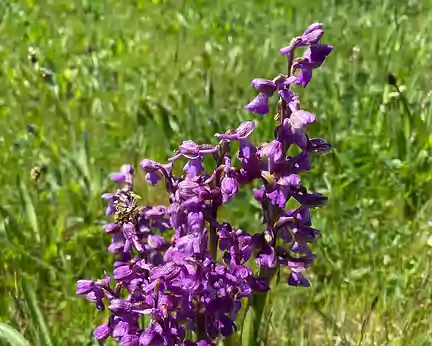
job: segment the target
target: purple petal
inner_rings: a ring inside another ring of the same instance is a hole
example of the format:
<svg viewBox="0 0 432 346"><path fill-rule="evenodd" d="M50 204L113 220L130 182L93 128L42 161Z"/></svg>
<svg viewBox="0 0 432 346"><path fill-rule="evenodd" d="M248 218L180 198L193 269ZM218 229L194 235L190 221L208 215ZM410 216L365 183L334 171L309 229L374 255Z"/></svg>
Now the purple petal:
<svg viewBox="0 0 432 346"><path fill-rule="evenodd" d="M297 78L297 77L293 75L293 76L288 77L283 83L283 87L286 87L296 82Z"/></svg>
<svg viewBox="0 0 432 346"><path fill-rule="evenodd" d="M303 272L308 268L312 266L314 262L315 256L310 256L312 257L294 258L293 258L287 261L287 266L293 271L291 272L298 273Z"/></svg>
<svg viewBox="0 0 432 346"><path fill-rule="evenodd" d="M184 169L187 173L188 178L193 178L199 175L204 172L203 159L202 157L198 157L198 158L190 160L185 166Z"/></svg>
<svg viewBox="0 0 432 346"><path fill-rule="evenodd" d="M94 285L93 281L89 280L78 280L77 283L77 289L76 294L79 295L86 294L92 291Z"/></svg>
<svg viewBox="0 0 432 346"><path fill-rule="evenodd" d="M262 189L253 189L253 193L254 197L258 202L262 203L265 195L265 191Z"/></svg>
<svg viewBox="0 0 432 346"><path fill-rule="evenodd" d="M112 336L114 337L112 338L121 338L128 333L129 328L129 324L127 322L123 321L119 321L114 328Z"/></svg>
<svg viewBox="0 0 432 346"><path fill-rule="evenodd" d="M270 110L269 107L269 97L262 93L260 93L245 107L249 112L257 114L264 115L268 114Z"/></svg>
<svg viewBox="0 0 432 346"><path fill-rule="evenodd" d="M124 174L131 174L131 175L133 174L135 170L133 166L129 164L124 164L126 165L122 165L120 169L120 172Z"/></svg>
<svg viewBox="0 0 432 346"><path fill-rule="evenodd" d="M117 315L120 315L128 313L131 311L132 307L131 303L121 299L113 299L108 307L111 312Z"/></svg>
<svg viewBox="0 0 432 346"><path fill-rule="evenodd" d="M309 154L304 151L292 159L293 163L294 170L297 174L298 173L311 170L311 163Z"/></svg>
<svg viewBox="0 0 432 346"><path fill-rule="evenodd" d="M96 285L100 287L108 287L110 284L111 280L110 276L106 276L104 279L100 279L96 281Z"/></svg>
<svg viewBox="0 0 432 346"><path fill-rule="evenodd" d="M115 224L107 224L103 226L103 230L104 229L106 233L111 234L109 233L114 233L120 229L120 226L121 225L113 223Z"/></svg>
<svg viewBox="0 0 432 346"><path fill-rule="evenodd" d="M291 114L290 121L291 126L295 129L301 129L306 127L307 125L315 123L316 119L315 115L303 110L298 110Z"/></svg>
<svg viewBox="0 0 432 346"><path fill-rule="evenodd" d="M111 244L110 245L108 248L108 252L115 255L119 254L123 251L124 245L124 243L122 242L115 242Z"/></svg>
<svg viewBox="0 0 432 346"><path fill-rule="evenodd" d="M315 241L317 237L321 236L321 232L311 227L305 226L303 227L294 228L293 231L294 232L296 241L302 243L310 242L314 242Z"/></svg>
<svg viewBox="0 0 432 346"><path fill-rule="evenodd" d="M225 204L227 203L234 198L235 198L238 193L238 183L236 179L231 177L230 177L225 176L222 180L221 185L222 197L223 199L222 203Z"/></svg>
<svg viewBox="0 0 432 346"><path fill-rule="evenodd" d="M121 340L120 343L121 346L136 346L140 345L138 343L139 339L138 336L130 334L126 334L128 335L124 335Z"/></svg>
<svg viewBox="0 0 432 346"><path fill-rule="evenodd" d="M237 136L238 134L238 139L244 139L248 137L254 130L256 125L255 122L251 121L247 121L240 124L238 128L236 130Z"/></svg>
<svg viewBox="0 0 432 346"><path fill-rule="evenodd" d="M275 82L268 80L260 78L259 78L252 80L252 86L259 92L264 94L268 97L271 97L274 93L276 91L276 87Z"/></svg>
<svg viewBox="0 0 432 346"><path fill-rule="evenodd" d="M106 216L109 216L115 214L117 211L116 206L112 203L110 203L107 207L106 212Z"/></svg>
<svg viewBox="0 0 432 346"><path fill-rule="evenodd" d="M159 346L163 344L163 339L161 336L154 328L150 327L143 332L139 338L139 345L142 346Z"/></svg>
<svg viewBox="0 0 432 346"><path fill-rule="evenodd" d="M204 225L204 217L203 213L200 211L198 212L189 212L187 216L187 228L188 232L192 233L196 233L196 232L200 233L203 231Z"/></svg>
<svg viewBox="0 0 432 346"><path fill-rule="evenodd" d="M153 270L151 274L151 278L152 280L161 279L166 280L170 280L175 277L179 274L181 269L176 264L172 262L169 262L164 265ZM172 255L175 256L175 254Z"/></svg>
<svg viewBox="0 0 432 346"><path fill-rule="evenodd" d="M111 333L111 328L106 324L104 324L99 326L94 330L93 335L98 341L104 341L109 337Z"/></svg>
<svg viewBox="0 0 432 346"><path fill-rule="evenodd" d="M136 236L136 229L134 225L130 222L129 222L123 225L123 233L125 238L128 239L132 239L132 237Z"/></svg>
<svg viewBox="0 0 432 346"><path fill-rule="evenodd" d="M278 93L287 104L292 101L295 96L295 95L291 90L287 89L282 89L284 90L280 90Z"/></svg>
<svg viewBox="0 0 432 346"><path fill-rule="evenodd" d="M207 340L201 340L197 342L196 345L197 346L214 346L214 343L211 342Z"/></svg>
<svg viewBox="0 0 432 346"><path fill-rule="evenodd" d="M145 158L142 162L141 160L140 167L147 173L153 173L157 171L161 168L161 165L158 163L154 161L146 159Z"/></svg>
<svg viewBox="0 0 432 346"><path fill-rule="evenodd" d="M294 242L291 248L292 251L297 254L303 254L308 256L312 256L312 253L307 243L304 243Z"/></svg>
<svg viewBox="0 0 432 346"><path fill-rule="evenodd" d="M239 158L243 158L248 159L252 158L255 153L257 152L257 148L248 140L247 139L244 139L240 140L240 147Z"/></svg>
<svg viewBox="0 0 432 346"><path fill-rule="evenodd" d="M165 216L167 212L167 208L165 206L161 205L157 206L155 206L149 209L144 212L145 217L149 220L159 220Z"/></svg>
<svg viewBox="0 0 432 346"><path fill-rule="evenodd" d="M304 277L302 273L298 273L292 272L288 280L288 284L292 286L310 287L310 282Z"/></svg>
<svg viewBox="0 0 432 346"><path fill-rule="evenodd" d="M326 59L328 55L330 55L334 48L335 47L323 44L322 44L311 45L307 52L305 52L305 57L309 56L311 63L313 63L315 68L316 68L322 65Z"/></svg>
<svg viewBox="0 0 432 346"><path fill-rule="evenodd" d="M256 262L258 265L265 266L271 268L272 268L276 267L277 263L277 257L274 248L270 246L267 246L265 250L260 253L257 258Z"/></svg>
<svg viewBox="0 0 432 346"><path fill-rule="evenodd" d="M312 23L305 31L302 36L309 34L314 31L318 30L322 30L323 28L323 24L321 23Z"/></svg>
<svg viewBox="0 0 432 346"><path fill-rule="evenodd" d="M232 334L233 330L233 323L231 319L227 316L224 314L222 315L221 315L218 322L219 322L219 328L221 333L224 337L228 337Z"/></svg>
<svg viewBox="0 0 432 346"><path fill-rule="evenodd" d="M302 206L303 207L299 208L297 213L296 216L297 221L300 222L301 225L310 226L312 225L311 219L310 210L308 207Z"/></svg>
<svg viewBox="0 0 432 346"><path fill-rule="evenodd" d="M301 45L298 46L301 46L310 45L318 43L322 37L324 33L323 26L323 24L319 23L312 23L306 30L303 34L301 38Z"/></svg>
<svg viewBox="0 0 432 346"><path fill-rule="evenodd" d="M289 227L284 227L279 230L279 235L282 240L287 244L289 244L293 241L293 237L291 233L288 228Z"/></svg>
<svg viewBox="0 0 432 346"><path fill-rule="evenodd" d="M279 190L276 190L271 193L268 193L267 196L272 204L275 205L279 206L281 209L285 208L288 199L287 196L283 192Z"/></svg>
<svg viewBox="0 0 432 346"><path fill-rule="evenodd" d="M166 242L164 238L160 236L154 235L149 235L148 238L148 243L152 248L156 249L164 247L166 244Z"/></svg>
<svg viewBox="0 0 432 346"><path fill-rule="evenodd" d="M105 200L111 200L114 196L114 194L109 193L106 193L102 194L101 198Z"/></svg>
<svg viewBox="0 0 432 346"><path fill-rule="evenodd" d="M310 208L318 208L323 206L327 203L328 199L327 197L321 194L317 193L313 193L313 194L300 195L296 195L294 196L297 200L300 203L304 206Z"/></svg>
<svg viewBox="0 0 432 346"><path fill-rule="evenodd" d="M280 49L280 53L284 56L289 55L291 52L293 48L290 44L289 46L287 46L283 48Z"/></svg>
<svg viewBox="0 0 432 346"><path fill-rule="evenodd" d="M149 185L156 186L157 184L161 179L161 178L158 173L154 172L151 172L146 174L146 180Z"/></svg>
<svg viewBox="0 0 432 346"><path fill-rule="evenodd" d="M192 197L196 196L197 190L199 188L199 184L189 179L185 179L178 184L178 192L180 196L184 199L188 199Z"/></svg>
<svg viewBox="0 0 432 346"><path fill-rule="evenodd" d="M309 139L308 142L307 147L307 151L314 154L325 154L330 152L332 148L332 146L328 143L320 139Z"/></svg>
<svg viewBox="0 0 432 346"><path fill-rule="evenodd" d="M293 186L297 188L299 188L301 184L301 182L300 177L296 174L290 174L290 175L282 177L278 182L278 185L287 186Z"/></svg>
<svg viewBox="0 0 432 346"><path fill-rule="evenodd" d="M278 140L273 140L273 141L269 143L264 145L260 150L260 156L263 157L265 156L273 158L276 161L280 161L283 157L283 150L282 143Z"/></svg>
<svg viewBox="0 0 432 346"><path fill-rule="evenodd" d="M127 178L126 174L122 173L115 173L110 176L111 180L119 184L123 184L125 183Z"/></svg>
<svg viewBox="0 0 432 346"><path fill-rule="evenodd" d="M118 281L119 281L123 280L131 275L132 275L133 272L129 265L125 265L115 268L113 273L114 275L114 279Z"/></svg>
<svg viewBox="0 0 432 346"><path fill-rule="evenodd" d="M296 84L301 86L304 88L306 88L312 78L312 72L311 70L303 69L302 70L299 76L296 81Z"/></svg>
<svg viewBox="0 0 432 346"><path fill-rule="evenodd" d="M200 149L199 145L194 142L191 140L186 140L188 141L183 141L181 145L180 146L180 153L184 155L186 157L191 159L196 158L199 154Z"/></svg>

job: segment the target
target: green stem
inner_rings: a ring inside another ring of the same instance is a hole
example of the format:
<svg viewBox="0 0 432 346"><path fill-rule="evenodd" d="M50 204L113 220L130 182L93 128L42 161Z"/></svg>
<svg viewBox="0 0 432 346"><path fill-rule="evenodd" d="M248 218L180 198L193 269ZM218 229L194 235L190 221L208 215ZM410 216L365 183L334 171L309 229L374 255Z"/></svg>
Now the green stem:
<svg viewBox="0 0 432 346"><path fill-rule="evenodd" d="M265 293L255 293L249 298L248 302L248 306L242 330L242 346L260 346L259 337L259 331L264 310L266 300L267 296L267 292Z"/></svg>
<svg viewBox="0 0 432 346"><path fill-rule="evenodd" d="M287 66L287 73L289 77L291 75L291 71L294 58L295 50L296 49L292 48L288 55Z"/></svg>
<svg viewBox="0 0 432 346"><path fill-rule="evenodd" d="M210 228L209 241L209 250L211 258L215 260L217 259L217 249L218 237L216 232L216 228L215 228L211 226Z"/></svg>
<svg viewBox="0 0 432 346"><path fill-rule="evenodd" d="M217 260L218 250L218 237L216 227L211 224L210 223L209 242L209 252L212 259L216 261ZM215 220L217 219L218 206L214 205L213 207L212 214L212 219Z"/></svg>
<svg viewBox="0 0 432 346"><path fill-rule="evenodd" d="M205 314L197 313L197 331L196 335L197 337L197 341L204 340L206 339L205 322L206 317Z"/></svg>
<svg viewBox="0 0 432 346"><path fill-rule="evenodd" d="M259 332L266 303L267 296L269 291L268 291L264 293L254 293L248 300L248 305L244 322L242 330L242 346L260 346ZM261 267L259 275L261 277L266 277L268 280L268 284L269 284L278 270L278 267L266 270Z"/></svg>

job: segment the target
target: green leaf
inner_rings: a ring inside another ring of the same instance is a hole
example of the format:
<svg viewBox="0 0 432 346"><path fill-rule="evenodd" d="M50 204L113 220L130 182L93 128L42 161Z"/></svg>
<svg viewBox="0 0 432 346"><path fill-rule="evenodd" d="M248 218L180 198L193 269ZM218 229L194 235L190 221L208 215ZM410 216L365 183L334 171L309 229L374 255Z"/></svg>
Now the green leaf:
<svg viewBox="0 0 432 346"><path fill-rule="evenodd" d="M17 330L10 326L6 324L2 323L0 323L0 340L5 342L13 346L30 346L30 344Z"/></svg>

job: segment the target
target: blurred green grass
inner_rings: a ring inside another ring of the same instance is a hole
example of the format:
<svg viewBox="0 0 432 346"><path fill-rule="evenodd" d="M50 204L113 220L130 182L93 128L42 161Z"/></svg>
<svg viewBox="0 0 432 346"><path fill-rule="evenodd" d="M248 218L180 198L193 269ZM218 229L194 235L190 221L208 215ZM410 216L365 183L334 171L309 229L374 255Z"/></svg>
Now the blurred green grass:
<svg viewBox="0 0 432 346"><path fill-rule="evenodd" d="M285 61L277 51L314 21L324 22L326 29L325 41L337 48L306 90L301 92L303 107L316 113L319 119L310 132L334 145L333 154L314 158L314 171L303 178L310 189L328 194L329 206L313 214L315 226L324 232L315 249L320 259L308 274L314 286L310 289L296 289L282 284L272 293L261 335L266 345L428 345L432 344L430 271L432 244L430 217L432 184L431 165L432 131L430 79L432 36L428 26L432 18L432 4L426 1L366 0L329 0L203 1L83 0L77 1L19 0L0 3L0 79L0 197L0 272L0 319L22 333L32 345L93 345L91 330L105 318L88 303L75 297L75 281L80 278L98 278L111 269L112 258L105 252L109 241L99 227L106 221L100 194L113 188L106 176L125 162L136 164L145 157L164 161L185 138L201 143L212 142L213 133L236 127L240 121L253 118L259 123L254 139L261 142L272 137L273 117L261 118L250 115L242 108L255 94L249 83L255 77L271 78L285 69ZM259 227L259 214L247 193L224 214L242 227ZM163 203L162 195L143 186L146 202ZM389 73L396 75L402 96L386 82ZM35 165L43 168L39 181L31 181L30 172ZM29 46L36 48L38 61L34 66L27 58ZM53 80L43 79L37 68L53 70Z"/></svg>

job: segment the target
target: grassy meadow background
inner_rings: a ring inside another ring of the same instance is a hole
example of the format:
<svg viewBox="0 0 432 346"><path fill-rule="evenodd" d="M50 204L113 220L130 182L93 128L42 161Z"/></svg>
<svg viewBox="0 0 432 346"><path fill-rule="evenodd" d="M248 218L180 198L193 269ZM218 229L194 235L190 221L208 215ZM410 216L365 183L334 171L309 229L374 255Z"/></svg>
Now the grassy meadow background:
<svg viewBox="0 0 432 346"><path fill-rule="evenodd" d="M253 138L256 142L272 139L273 118L250 115L243 108L256 93L249 83L255 77L272 78L287 67L278 50L315 21L323 22L327 31L323 41L336 47L332 54L306 90L299 90L304 108L317 114L317 124L310 128L311 135L325 139L335 146L331 154L313 158L314 170L303 177L308 188L329 195L329 205L313 214L314 225L324 233L314 249L320 257L308 274L313 286L309 289L288 287L283 282L272 292L261 335L264 345L432 345L431 287L432 237L431 211L432 93L431 78L432 58L432 2L425 0L220 0L172 0L17 0L0 2L0 311L0 336L18 337L8 326L18 331L33 345L95 345L91 335L94 327L104 321L105 314L83 299L75 297L75 281L81 278L99 278L112 269L112 257L105 251L110 241L100 228L107 221L100 195L115 188L106 176L124 163L138 164L144 157L164 161L183 140L192 139L198 143L216 143L212 134L236 127L240 121L252 119L259 123ZM259 212L248 191L223 214L244 229L259 228ZM166 203L164 194L141 183L145 203ZM27 59L30 46L35 49L38 62L33 64ZM42 168L38 181L30 179L33 167ZM388 83L388 74L396 76L398 89ZM38 69L47 68L54 73L45 76Z"/></svg>

